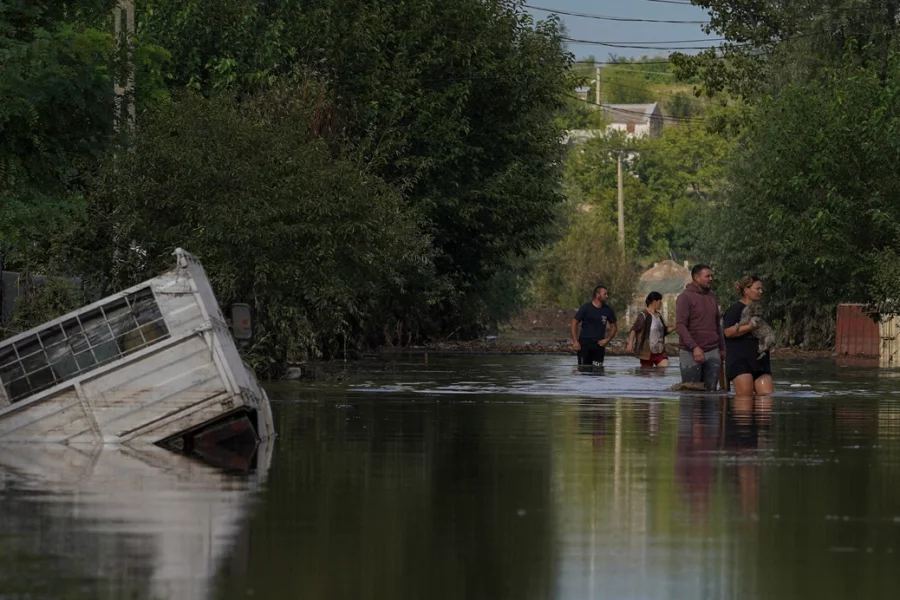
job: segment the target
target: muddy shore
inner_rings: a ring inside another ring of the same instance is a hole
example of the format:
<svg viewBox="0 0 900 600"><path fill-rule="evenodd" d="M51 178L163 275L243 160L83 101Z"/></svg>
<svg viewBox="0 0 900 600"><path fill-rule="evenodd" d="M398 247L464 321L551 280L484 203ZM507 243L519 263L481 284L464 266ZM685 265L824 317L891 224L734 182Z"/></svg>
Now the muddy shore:
<svg viewBox="0 0 900 600"><path fill-rule="evenodd" d="M471 354L564 354L576 355L570 341L522 340L508 340L500 338L488 338L471 341L457 341L433 343L420 346L396 347L383 347L378 349L377 354L422 354L426 353ZM789 347L772 349L772 358L829 358L834 356L833 350L810 350ZM625 339L617 339L611 341L607 349L607 354L613 356L629 355L625 350ZM676 356L678 352L678 344L667 344L666 350L669 356Z"/></svg>
<svg viewBox="0 0 900 600"><path fill-rule="evenodd" d="M499 328L496 334L472 341L446 340L413 347L381 347L376 354L412 354L435 353L462 354L565 354L576 355L570 340L569 327L574 310L555 308L526 309L521 314ZM834 356L833 349L814 350L792 347L774 348L771 355L775 358L830 358ZM625 348L628 329L623 326L607 348L607 354L613 356L627 355ZM677 334L666 338L669 342L666 347L668 356L678 356Z"/></svg>

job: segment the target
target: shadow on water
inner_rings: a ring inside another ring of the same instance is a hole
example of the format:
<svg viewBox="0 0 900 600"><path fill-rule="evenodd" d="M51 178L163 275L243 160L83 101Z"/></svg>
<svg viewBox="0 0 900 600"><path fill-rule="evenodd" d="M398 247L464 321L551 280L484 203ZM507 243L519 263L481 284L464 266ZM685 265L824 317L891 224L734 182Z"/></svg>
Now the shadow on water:
<svg viewBox="0 0 900 600"><path fill-rule="evenodd" d="M630 359L610 358L602 374L578 375L566 356L438 357L369 364L332 379L270 386L278 437L265 477L228 475L171 454L161 463L115 453L90 460L69 454L0 462L0 538L6 564L0 563L0 582L13 581L21 598L65 597L442 599L553 598L895 598L900 580L900 383L895 373L862 368L841 368L828 361L775 362L775 396L746 400L715 394L680 395L664 391L679 379L677 368L643 373ZM121 475L132 472L152 473L143 478Z"/></svg>

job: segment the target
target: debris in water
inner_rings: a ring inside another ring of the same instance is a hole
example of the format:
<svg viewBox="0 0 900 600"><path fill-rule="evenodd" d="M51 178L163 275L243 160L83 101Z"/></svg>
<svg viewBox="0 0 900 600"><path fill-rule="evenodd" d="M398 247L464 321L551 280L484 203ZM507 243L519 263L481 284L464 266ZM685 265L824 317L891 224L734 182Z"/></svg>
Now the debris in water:
<svg viewBox="0 0 900 600"><path fill-rule="evenodd" d="M686 383L679 383L674 385L669 388L669 391L677 392L684 391L698 391L702 392L707 391L703 383L688 382Z"/></svg>

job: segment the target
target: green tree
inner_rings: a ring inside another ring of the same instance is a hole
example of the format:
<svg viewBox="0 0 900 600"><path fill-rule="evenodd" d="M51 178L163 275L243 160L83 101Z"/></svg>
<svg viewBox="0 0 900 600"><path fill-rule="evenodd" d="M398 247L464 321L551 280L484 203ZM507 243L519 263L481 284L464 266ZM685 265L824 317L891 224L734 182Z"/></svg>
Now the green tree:
<svg viewBox="0 0 900 600"><path fill-rule="evenodd" d="M0 253L4 254L6 268L20 268L30 261L42 259L52 236L69 218L84 171L109 144L113 134L113 96L108 66L111 37L97 29L63 19L81 15L76 9L64 10L54 3L15 0L0 7L0 163Z"/></svg>
<svg viewBox="0 0 900 600"><path fill-rule="evenodd" d="M631 258L623 253L618 245L617 232L595 206L586 206L580 211L570 215L569 221L564 227L564 235L543 254L538 263L534 285L536 303L549 306L575 307L590 299L593 288L599 284L608 285L610 292L610 303L619 314L630 305L637 274Z"/></svg>
<svg viewBox="0 0 900 600"><path fill-rule="evenodd" d="M117 143L114 126L113 74L118 70L110 21L114 0L86 0L71 2L9 0L0 5L0 176L0 250L7 269L62 269L51 261L53 242L67 226L80 203L85 176L95 168L100 157ZM159 99L164 52L153 46L140 46L135 54L142 102Z"/></svg>
<svg viewBox="0 0 900 600"><path fill-rule="evenodd" d="M703 7L710 14L710 24L704 27L707 33L714 33L726 39L721 46L692 55L674 53L672 59L680 77L698 77L709 93L724 90L749 98L760 98L787 83L803 80L828 78L833 68L849 57L862 66L876 69L882 82L886 81L891 53L896 50L898 34L896 25L900 12L899 0L803 0L788 2L773 0L692 0L693 4Z"/></svg>
<svg viewBox="0 0 900 600"><path fill-rule="evenodd" d="M623 184L625 201L626 245L629 255L637 257L641 260L664 256L667 248L668 205L655 201L648 193L648 188L635 171L640 144L619 132L610 132L577 145L571 151L565 165L565 182L567 194L574 210L595 210L599 217L616 229L618 222L618 193L617 152L623 151Z"/></svg>
<svg viewBox="0 0 900 600"><path fill-rule="evenodd" d="M323 0L314 3L298 0L274 0L264 3L247 0L147 0L141 18L142 39L162 45L178 58L172 70L174 86L191 86L205 93L224 88L244 93L302 66L320 73L329 86L333 111L320 118L362 145L369 160L388 182L402 187L412 209L418 211L435 248L439 282L456 292L433 306L433 318L449 327L476 326L482 319L480 299L515 257L524 255L545 241L554 206L560 202L559 169L562 159L560 123L555 118L569 89L569 55L564 51L558 20L534 22L518 0L393 0Z"/></svg>
<svg viewBox="0 0 900 600"><path fill-rule="evenodd" d="M660 207L659 218L665 217L665 235L669 251L680 257L703 259L698 253L698 244L709 207L720 199L720 191L725 182L725 168L732 151L733 142L717 132L711 130L706 123L697 121L664 128L660 138L649 138L641 141L633 169L645 186L648 202Z"/></svg>
<svg viewBox="0 0 900 600"><path fill-rule="evenodd" d="M238 103L231 95L207 99L192 93L183 94L144 117L131 152L109 156L90 186L83 218L73 233L69 260L93 282L102 281L117 290L170 268L172 248L182 245L202 259L221 304L242 301L254 304L258 334L249 355L262 373L276 374L285 363L314 357L340 355L387 321L389 315L380 314L389 299L404 294L410 282L427 281L431 260L427 240L397 191L368 169L359 150L339 146L317 132L315 118L327 109L321 87L312 79L297 78L304 83L281 84L250 95Z"/></svg>
<svg viewBox="0 0 900 600"><path fill-rule="evenodd" d="M873 255L874 266L874 272L872 281L869 287L870 298L882 314L900 315L900 255L895 248L887 247Z"/></svg>
<svg viewBox="0 0 900 600"><path fill-rule="evenodd" d="M748 126L729 169L725 199L713 214L705 243L719 270L733 277L747 271L758 271L765 281L769 308L782 322L785 341L821 346L829 344L833 330L833 307L841 301L867 301L877 264L872 258L895 246L900 236L900 207L895 199L899 180L894 157L898 151L898 124L894 116L900 108L900 86L897 65L892 64L885 82L878 66L861 67L852 56L827 80L791 84L760 104Z"/></svg>

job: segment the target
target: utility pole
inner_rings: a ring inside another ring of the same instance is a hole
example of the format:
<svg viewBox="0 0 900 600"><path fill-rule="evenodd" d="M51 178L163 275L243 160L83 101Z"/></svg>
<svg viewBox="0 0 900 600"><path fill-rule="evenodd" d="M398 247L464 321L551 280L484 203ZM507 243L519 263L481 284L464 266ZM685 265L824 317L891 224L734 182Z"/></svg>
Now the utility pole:
<svg viewBox="0 0 900 600"><path fill-rule="evenodd" d="M622 153L622 149L617 152L618 158L618 240L620 249L624 255L625 249L624 211L624 195L623 176Z"/></svg>
<svg viewBox="0 0 900 600"><path fill-rule="evenodd" d="M595 104L599 107L601 103L600 94L600 81L601 67L595 65Z"/></svg>
<svg viewBox="0 0 900 600"><path fill-rule="evenodd" d="M135 0L118 0L117 5L114 10L114 18L115 36L119 58L124 66L119 68L115 81L114 88L116 99L116 127L119 128L127 117L129 128L133 129L135 121L134 86L133 44L133 39L135 28Z"/></svg>

